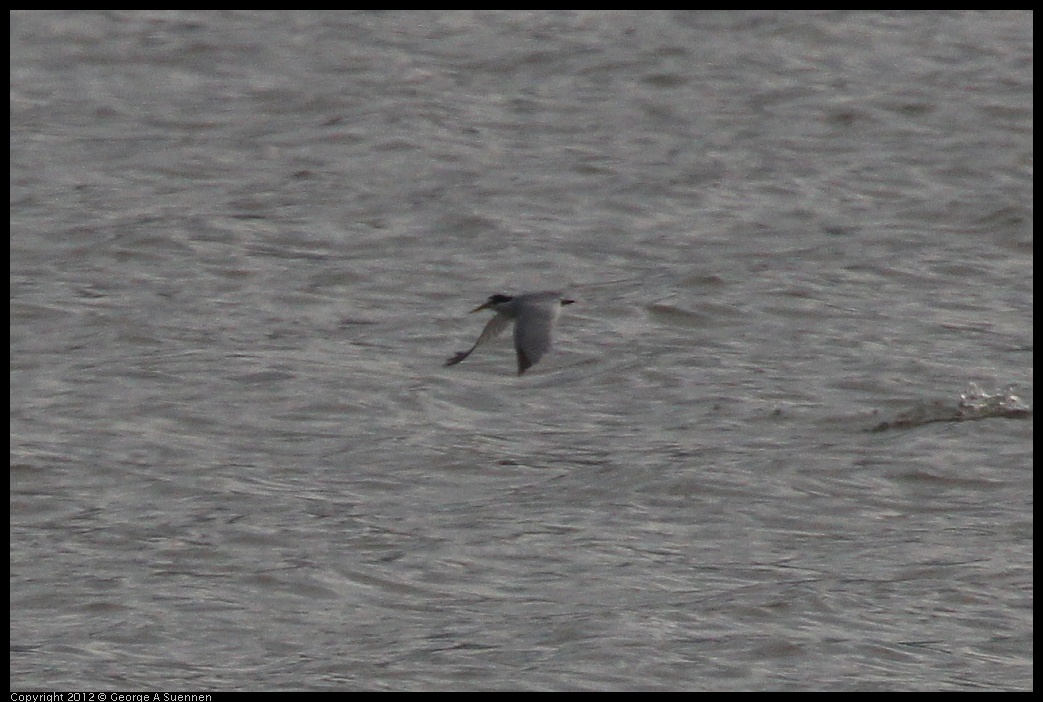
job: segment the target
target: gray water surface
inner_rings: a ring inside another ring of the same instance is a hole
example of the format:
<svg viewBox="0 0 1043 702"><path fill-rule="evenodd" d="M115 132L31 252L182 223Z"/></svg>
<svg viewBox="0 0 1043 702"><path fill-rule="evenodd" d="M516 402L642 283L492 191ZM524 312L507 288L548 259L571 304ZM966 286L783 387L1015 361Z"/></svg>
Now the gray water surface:
<svg viewBox="0 0 1043 702"><path fill-rule="evenodd" d="M655 12L15 12L11 13L11 688L21 690L817 690L1031 690L1033 666L1032 298L1033 144L1033 13ZM554 351L520 379L507 337L449 369L443 360L474 342L486 318L466 313L492 293L562 288L578 301L562 313Z"/></svg>

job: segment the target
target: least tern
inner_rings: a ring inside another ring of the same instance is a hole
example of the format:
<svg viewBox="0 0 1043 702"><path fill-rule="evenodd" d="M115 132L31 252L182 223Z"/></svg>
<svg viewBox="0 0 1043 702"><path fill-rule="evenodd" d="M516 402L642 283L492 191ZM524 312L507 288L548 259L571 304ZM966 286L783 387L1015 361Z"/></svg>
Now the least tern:
<svg viewBox="0 0 1043 702"><path fill-rule="evenodd" d="M517 355L518 375L522 374L550 350L552 329L562 307L576 302L553 290L515 295L496 294L489 297L486 302L474 309L472 313L487 309L494 310L496 314L487 324L475 344L467 351L457 353L447 360L446 366L454 365L464 360L479 346L496 337L504 330L511 319L515 320L514 333L514 344Z"/></svg>

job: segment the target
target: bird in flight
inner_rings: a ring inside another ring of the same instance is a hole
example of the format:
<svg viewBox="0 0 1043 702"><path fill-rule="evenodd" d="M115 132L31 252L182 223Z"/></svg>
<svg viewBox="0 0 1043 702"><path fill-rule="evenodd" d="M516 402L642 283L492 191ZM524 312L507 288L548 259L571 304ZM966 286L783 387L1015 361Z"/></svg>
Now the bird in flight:
<svg viewBox="0 0 1043 702"><path fill-rule="evenodd" d="M576 302L555 291L544 291L513 295L496 294L489 297L486 302L474 309L472 313L487 309L493 310L496 314L487 324L475 343L469 350L457 353L447 360L446 366L458 364L470 355L476 348L498 336L506 327L510 320L514 320L514 344L517 356L518 376L540 360L551 347L551 334L562 307Z"/></svg>

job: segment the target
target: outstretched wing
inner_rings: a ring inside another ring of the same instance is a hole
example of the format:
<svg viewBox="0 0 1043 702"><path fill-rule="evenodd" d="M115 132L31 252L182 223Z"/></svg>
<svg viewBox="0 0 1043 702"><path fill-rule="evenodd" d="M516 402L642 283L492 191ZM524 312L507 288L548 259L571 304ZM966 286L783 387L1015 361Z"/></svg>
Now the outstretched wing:
<svg viewBox="0 0 1043 702"><path fill-rule="evenodd" d="M445 364L447 366L455 365L462 361L481 345L493 339L501 333L506 327L510 319L503 315L498 313L487 323L484 329L475 343L469 350L462 352L458 352L448 359Z"/></svg>
<svg viewBox="0 0 1043 702"><path fill-rule="evenodd" d="M551 332L557 316L558 304L556 300L552 306L538 305L528 306L523 309L516 320L514 332L514 342L517 355L518 367L518 375L522 374L542 357L551 347Z"/></svg>

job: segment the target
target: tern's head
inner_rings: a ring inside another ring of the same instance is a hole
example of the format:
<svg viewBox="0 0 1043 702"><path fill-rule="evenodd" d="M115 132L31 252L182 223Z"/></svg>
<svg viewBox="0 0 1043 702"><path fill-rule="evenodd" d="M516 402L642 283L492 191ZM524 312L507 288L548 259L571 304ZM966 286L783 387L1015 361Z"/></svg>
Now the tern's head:
<svg viewBox="0 0 1043 702"><path fill-rule="evenodd" d="M503 307L511 303L514 298L512 296L501 294L494 294L489 297L486 302L471 311L476 312L487 309L498 311Z"/></svg>

